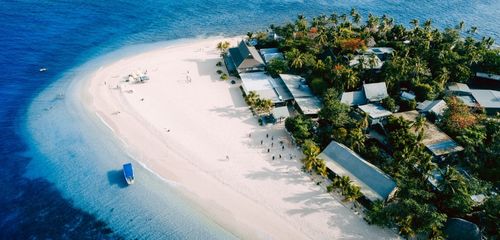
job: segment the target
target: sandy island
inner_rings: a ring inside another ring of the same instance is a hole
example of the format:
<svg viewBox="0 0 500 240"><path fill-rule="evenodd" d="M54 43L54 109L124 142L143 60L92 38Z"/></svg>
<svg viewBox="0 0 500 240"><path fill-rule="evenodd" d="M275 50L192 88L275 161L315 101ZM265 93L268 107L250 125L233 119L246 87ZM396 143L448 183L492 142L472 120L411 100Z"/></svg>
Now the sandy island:
<svg viewBox="0 0 500 240"><path fill-rule="evenodd" d="M397 239L397 235L390 230L369 225L346 204L338 200L342 198L325 192L324 184L317 185L310 175L301 171L300 151L290 143L282 125L267 127L259 126L244 101L238 83L233 84L218 79L216 63L221 60L215 46L223 38L211 38L189 43L177 43L122 59L100 68L88 81L82 92L82 99L86 108L105 122L124 144L136 160L163 178L171 182L206 215L219 225L241 238L248 239ZM150 80L145 83L124 82L128 75L139 70L147 70ZM227 39L234 47L240 38ZM285 149L280 146L279 141L284 141Z"/></svg>

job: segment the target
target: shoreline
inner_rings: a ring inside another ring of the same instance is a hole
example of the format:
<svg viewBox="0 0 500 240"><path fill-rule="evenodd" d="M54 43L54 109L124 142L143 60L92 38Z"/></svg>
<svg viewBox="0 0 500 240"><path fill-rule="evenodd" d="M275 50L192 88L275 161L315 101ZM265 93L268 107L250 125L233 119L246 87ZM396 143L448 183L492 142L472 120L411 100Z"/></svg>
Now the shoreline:
<svg viewBox="0 0 500 240"><path fill-rule="evenodd" d="M265 127L260 127L246 106L238 87L217 79L215 64L219 59L215 46L221 37L188 41L179 41L164 47L159 47L117 60L101 67L89 77L83 85L79 96L85 109L109 127L117 139L121 141L136 161L165 181L172 183L208 217L227 230L242 238L264 238L317 239L329 237L342 238L369 238L376 236L383 238L397 238L391 231L369 225L315 184L308 175L302 172L300 161L270 161L269 156L257 143L267 131ZM147 69L151 79L145 84L127 84L121 82L122 77L138 68ZM273 134L283 140L287 137L282 128L273 130ZM194 82L188 84L181 82L187 70ZM287 146L287 150L301 156L292 146ZM344 226L340 228L330 223L344 222ZM121 87L116 89L108 87L115 84ZM230 41L234 47L237 36ZM248 133L252 133L252 139L248 139ZM231 156L225 162L224 156Z"/></svg>

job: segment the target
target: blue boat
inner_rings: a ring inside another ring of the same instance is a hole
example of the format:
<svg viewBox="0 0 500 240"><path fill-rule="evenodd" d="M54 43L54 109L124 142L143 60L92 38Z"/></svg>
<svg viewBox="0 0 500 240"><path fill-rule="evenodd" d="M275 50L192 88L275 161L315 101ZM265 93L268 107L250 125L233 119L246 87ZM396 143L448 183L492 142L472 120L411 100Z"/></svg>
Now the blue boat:
<svg viewBox="0 0 500 240"><path fill-rule="evenodd" d="M129 185L134 183L134 176L133 167L131 163L127 163L123 165L123 171L125 179Z"/></svg>

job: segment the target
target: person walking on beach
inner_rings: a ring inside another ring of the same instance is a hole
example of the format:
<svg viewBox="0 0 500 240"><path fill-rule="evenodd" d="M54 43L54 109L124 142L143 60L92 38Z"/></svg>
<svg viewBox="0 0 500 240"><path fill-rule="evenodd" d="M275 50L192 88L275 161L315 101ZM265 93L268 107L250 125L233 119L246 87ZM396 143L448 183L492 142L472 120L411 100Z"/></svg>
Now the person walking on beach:
<svg viewBox="0 0 500 240"><path fill-rule="evenodd" d="M268 134L266 132L266 138L268 138Z"/></svg>
<svg viewBox="0 0 500 240"><path fill-rule="evenodd" d="M227 154L226 156L226 160L229 160L229 156Z"/></svg>
<svg viewBox="0 0 500 240"><path fill-rule="evenodd" d="M279 156L280 160L282 156L281 155L280 153Z"/></svg>
<svg viewBox="0 0 500 240"><path fill-rule="evenodd" d="M261 146L263 144L263 140L261 140L260 142Z"/></svg>
<svg viewBox="0 0 500 240"><path fill-rule="evenodd" d="M282 144L282 150L286 149L285 148L284 144L283 146Z"/></svg>
<svg viewBox="0 0 500 240"><path fill-rule="evenodd" d="M275 160L275 156L273 154L272 159L273 160Z"/></svg>
<svg viewBox="0 0 500 240"><path fill-rule="evenodd" d="M272 141L271 147L273 147L274 143Z"/></svg>
<svg viewBox="0 0 500 240"><path fill-rule="evenodd" d="M267 150L268 154L270 151L269 147Z"/></svg>

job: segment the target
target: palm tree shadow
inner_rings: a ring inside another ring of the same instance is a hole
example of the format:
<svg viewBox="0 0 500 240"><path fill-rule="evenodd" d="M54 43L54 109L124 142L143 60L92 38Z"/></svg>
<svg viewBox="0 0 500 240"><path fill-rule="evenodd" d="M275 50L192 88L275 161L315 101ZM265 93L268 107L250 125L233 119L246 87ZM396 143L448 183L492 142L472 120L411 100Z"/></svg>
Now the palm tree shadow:
<svg viewBox="0 0 500 240"><path fill-rule="evenodd" d="M110 186L116 185L120 188L126 188L128 185L124 178L122 170L112 170L107 172L107 176Z"/></svg>

